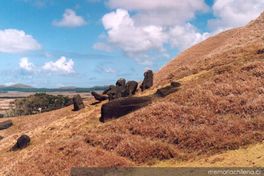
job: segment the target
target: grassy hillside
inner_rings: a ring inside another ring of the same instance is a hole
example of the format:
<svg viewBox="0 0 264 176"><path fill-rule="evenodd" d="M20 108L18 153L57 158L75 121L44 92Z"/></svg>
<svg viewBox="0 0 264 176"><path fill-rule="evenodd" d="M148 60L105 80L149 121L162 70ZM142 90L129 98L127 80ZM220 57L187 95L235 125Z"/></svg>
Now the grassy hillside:
<svg viewBox="0 0 264 176"><path fill-rule="evenodd" d="M91 105L93 100L86 100L86 108L78 112L72 112L70 107L38 115L17 118L13 119L15 126L5 131L0 131L0 135L5 137L0 143L0 175L59 175L67 175L71 167L76 166L150 166L255 166L263 166L264 114L264 54L256 54L259 49L264 49L264 13L259 18L245 27L226 31L203 42L185 51L162 69L155 76L155 86L149 91L136 96L151 94L156 88L165 86L176 79L182 83L181 89L165 98L154 102L149 106L125 116L117 120L103 124L99 122L101 104ZM15 139L24 132L33 138L30 146L22 151L8 152L9 148L15 143Z"/></svg>

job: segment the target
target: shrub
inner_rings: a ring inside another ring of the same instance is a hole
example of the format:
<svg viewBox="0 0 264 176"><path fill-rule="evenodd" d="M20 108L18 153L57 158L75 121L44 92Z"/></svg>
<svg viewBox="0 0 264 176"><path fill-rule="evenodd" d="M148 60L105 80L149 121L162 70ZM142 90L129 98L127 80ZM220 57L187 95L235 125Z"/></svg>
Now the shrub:
<svg viewBox="0 0 264 176"><path fill-rule="evenodd" d="M69 105L73 103L72 102L70 98L65 96L60 95L54 96L55 95L50 95L43 93L36 93L35 95L31 95L25 98L21 99L16 99L14 103L14 108L13 108L6 114L9 116L15 116L30 115L39 113L43 112L47 112L53 110L59 109Z"/></svg>

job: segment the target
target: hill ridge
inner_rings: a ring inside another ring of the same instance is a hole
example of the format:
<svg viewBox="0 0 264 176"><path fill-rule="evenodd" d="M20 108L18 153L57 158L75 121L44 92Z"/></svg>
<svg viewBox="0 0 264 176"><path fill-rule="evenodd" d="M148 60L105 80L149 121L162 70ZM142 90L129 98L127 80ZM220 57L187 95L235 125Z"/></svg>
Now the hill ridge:
<svg viewBox="0 0 264 176"><path fill-rule="evenodd" d="M264 23L262 14L258 19L243 27L229 30L216 35L186 50L155 74L155 87L145 92L136 94L142 96L154 93L157 87L162 87L172 81L179 81L182 85L181 89L159 101L155 101L150 105L116 120L105 123L99 123L100 111L101 107L104 102L94 105L94 99L85 100L86 109L73 113L71 106L66 108L47 113L31 116L20 117L13 119L14 126L5 131L0 131L0 135L4 137L0 143L0 175L33 175L68 175L71 167L79 167L158 166L187 166L194 165L201 166L210 165L234 167L243 164L249 167L264 164L264 159L261 151L250 158L250 162L238 162L235 158L231 160L233 155L238 152L245 154L243 148L254 153L258 149L263 149L264 133L264 54L257 54L258 50L264 48ZM31 145L22 151L14 152L7 152L9 147L13 145L16 138L22 133L27 133L32 139Z"/></svg>

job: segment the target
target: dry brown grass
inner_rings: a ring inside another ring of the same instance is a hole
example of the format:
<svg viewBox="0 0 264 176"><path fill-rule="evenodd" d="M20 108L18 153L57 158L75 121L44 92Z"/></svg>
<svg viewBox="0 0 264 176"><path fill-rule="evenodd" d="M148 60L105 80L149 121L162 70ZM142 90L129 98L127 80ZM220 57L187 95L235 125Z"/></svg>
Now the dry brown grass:
<svg viewBox="0 0 264 176"><path fill-rule="evenodd" d="M93 128L99 125L98 116L100 112L101 103L95 106L89 106L93 101L89 100L85 102L86 108L78 112L73 112L71 107L36 115L13 118L14 126L4 131L0 131L0 135L5 137L0 144L0 156L1 160L0 165L0 175L69 175L70 169L73 167L97 166L106 167L129 166L135 165L132 161L96 147L92 147L86 144L84 137L87 129ZM27 134L31 137L31 144L26 149L15 152L10 152L9 150L15 142L19 135L24 133ZM6 119L0 119L0 121L7 120Z"/></svg>
<svg viewBox="0 0 264 176"><path fill-rule="evenodd" d="M180 79L183 85L181 90L167 97L161 102L159 101L155 102L150 106L131 114L119 120L112 122L90 131L98 136L107 136L108 145L112 139L116 139L116 135L122 134L122 138L114 142L115 147L110 149L102 147L103 146L97 142L102 139L93 138L93 146L99 146L107 150L115 152L124 139L130 139L134 142L132 137L136 136L144 139L147 141L158 141L171 147L178 154L170 156L176 159L186 159L194 157L198 155L210 155L228 150L234 150L249 144L261 142L264 140L264 98L263 89L264 81L263 77L264 67L264 56L256 54L257 49L264 48L263 38L264 22L258 20L245 27L228 31L207 40L186 51L156 74L155 86L159 87L163 86L176 79ZM149 153L153 150L154 146L142 145L138 142L141 149L146 155L137 154L150 160L156 159L159 160L159 157L155 156L148 158ZM142 163L141 158L132 158L137 163ZM153 89L146 93L144 94L152 93ZM117 152L121 157L123 154ZM169 150L164 148L164 152ZM131 159L130 155L126 157ZM264 19L264 15L260 18Z"/></svg>
<svg viewBox="0 0 264 176"><path fill-rule="evenodd" d="M38 152L33 154L29 153L26 157L26 160L23 160L16 163L15 167L12 167L5 171L1 173L15 176L19 174L17 173L22 173L22 175L32 176L39 175L50 175L54 176L69 175L70 173L70 168L75 167L88 167L86 166L95 167L117 167L132 166L133 164L129 161L124 158L118 157L110 153L96 148L90 147L81 140L79 139L77 140L59 141L46 144L38 147Z"/></svg>
<svg viewBox="0 0 264 176"><path fill-rule="evenodd" d="M221 154L217 154L212 156L206 157L199 157L191 159L193 160L185 161L169 160L160 162L157 164L153 166L156 167L232 167L263 167L264 163L264 158L263 154L264 148L264 143L260 143L260 144L251 145L246 148L241 148L237 150L231 150Z"/></svg>
<svg viewBox="0 0 264 176"><path fill-rule="evenodd" d="M257 50L264 48L264 38L263 34L264 22L264 13L259 17L259 18L248 25L246 27L234 29L226 31L208 39L200 43L185 51L176 58L169 63L158 72L155 76L156 77L155 82L156 86L163 85L174 79L180 79L187 76L198 73L205 70L209 70L216 67L226 65L230 63L243 60L246 57L263 58L263 56L257 56L256 54Z"/></svg>
<svg viewBox="0 0 264 176"><path fill-rule="evenodd" d="M260 117L256 117L251 119L241 118L235 116L228 118L224 118L194 107L180 106L175 103L168 102L166 103L158 103L135 113L128 115L126 118L110 123L92 131L96 134L96 137L88 138L90 139L88 143L94 146L99 146L106 150L116 152L120 145L124 145L124 152L129 152L131 147L136 151L132 156L117 152L121 156L125 156L131 159L137 163L147 162L155 159L159 160L166 159L175 158L179 160L183 159L187 159L197 155L209 155L231 149L237 149L241 146L253 143L264 141L264 120ZM157 150L167 153L165 158L158 155L152 155L151 152ZM158 147L155 145L147 145L153 141L157 142L165 146L170 146L170 148ZM123 136L117 135L119 134L123 134ZM136 140L136 138L144 140ZM125 145L122 142L125 141ZM175 151L175 153L169 151Z"/></svg>
<svg viewBox="0 0 264 176"><path fill-rule="evenodd" d="M89 133L86 138L86 142L90 145L94 147L99 147L105 150L110 151L118 155L129 159L139 164L147 163L150 164L157 160L165 160L177 157L180 159L179 152L169 145L160 141L155 141L143 138L141 136L133 135L121 135L117 133L113 133L106 135L95 133Z"/></svg>
<svg viewBox="0 0 264 176"><path fill-rule="evenodd" d="M257 49L264 49L264 13L260 18L245 27L227 31L209 39L187 50L156 74L155 85L151 90L141 93L137 96L148 95L156 91L156 87L162 87L174 80L179 80L182 84L181 89L161 100L155 100L151 105L123 117L117 120L108 122L104 124L99 123L100 110L102 103L90 107L91 101L86 102L86 108L78 112L72 112L70 107L52 112L26 117L21 117L14 119L14 126L5 131L1 131L0 135L5 137L0 143L0 175L68 175L70 168L74 166L105 166L109 167L122 166L142 166L147 165L162 166L162 162L167 166L238 166L236 158L231 159L235 150L240 151L242 147L259 145L264 139L264 54L256 54ZM25 133L32 137L32 143L28 148L17 152L7 152L21 133ZM255 166L251 163L259 160L259 155L263 153L263 147L256 148L262 151L250 158L250 162L244 162L243 166ZM244 149L237 158L244 159L250 150ZM200 161L193 161L196 157Z"/></svg>

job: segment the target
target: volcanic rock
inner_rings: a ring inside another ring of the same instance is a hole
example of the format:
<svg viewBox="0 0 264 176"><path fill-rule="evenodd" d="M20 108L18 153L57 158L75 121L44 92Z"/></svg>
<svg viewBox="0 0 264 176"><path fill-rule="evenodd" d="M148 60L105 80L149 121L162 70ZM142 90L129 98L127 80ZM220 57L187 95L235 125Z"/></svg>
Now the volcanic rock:
<svg viewBox="0 0 264 176"><path fill-rule="evenodd" d="M153 85L153 71L151 70L149 70L145 72L144 75L144 79L140 87L141 89L141 91L143 91L152 87Z"/></svg>
<svg viewBox="0 0 264 176"><path fill-rule="evenodd" d="M116 85L117 87L121 87L125 88L126 82L126 80L122 78L121 77L118 81L117 79Z"/></svg>
<svg viewBox="0 0 264 176"><path fill-rule="evenodd" d="M257 51L257 54L264 54L264 49L261 49Z"/></svg>
<svg viewBox="0 0 264 176"><path fill-rule="evenodd" d="M179 90L179 88L181 85L180 83L176 82L172 82L171 85L158 89L156 93L154 94L157 95L159 97L165 97Z"/></svg>
<svg viewBox="0 0 264 176"><path fill-rule="evenodd" d="M137 91L138 83L135 81L128 81L126 84L125 91L125 95L126 97L129 96L135 95L136 91Z"/></svg>
<svg viewBox="0 0 264 176"><path fill-rule="evenodd" d="M74 109L72 110L77 111L78 111L84 108L84 104L82 99L80 95L76 95L73 97L73 101Z"/></svg>
<svg viewBox="0 0 264 176"><path fill-rule="evenodd" d="M13 122L10 120L6 120L8 121L0 122L0 130L3 130L9 128L13 125Z"/></svg>
<svg viewBox="0 0 264 176"><path fill-rule="evenodd" d="M129 113L139 109L146 106L152 102L152 98L147 96L145 97L129 97L117 99L107 103L102 106L101 111L101 115L100 120L101 122L105 122L112 119L116 119Z"/></svg>
<svg viewBox="0 0 264 176"><path fill-rule="evenodd" d="M109 90L107 92L108 97L109 101L111 101L115 99L121 98L122 96L122 90L121 92L122 88L123 87L119 87L111 85L109 88Z"/></svg>
<svg viewBox="0 0 264 176"><path fill-rule="evenodd" d="M180 87L181 85L181 83L174 81L172 83L171 81L171 86L176 87Z"/></svg>
<svg viewBox="0 0 264 176"><path fill-rule="evenodd" d="M22 135L18 138L16 143L12 148L13 152L14 151L26 148L30 143L31 140L29 136L22 134L24 135Z"/></svg>
<svg viewBox="0 0 264 176"><path fill-rule="evenodd" d="M122 78L120 79L116 82L117 93L121 95L121 97L126 97L125 93L126 91L126 80ZM120 98L119 96L118 98Z"/></svg>
<svg viewBox="0 0 264 176"><path fill-rule="evenodd" d="M108 99L108 97L104 95L99 94L96 92L91 92L92 96L94 96L94 98L100 102Z"/></svg>
<svg viewBox="0 0 264 176"><path fill-rule="evenodd" d="M115 87L115 85L111 85L105 90L104 90L102 94L105 95L114 87Z"/></svg>

